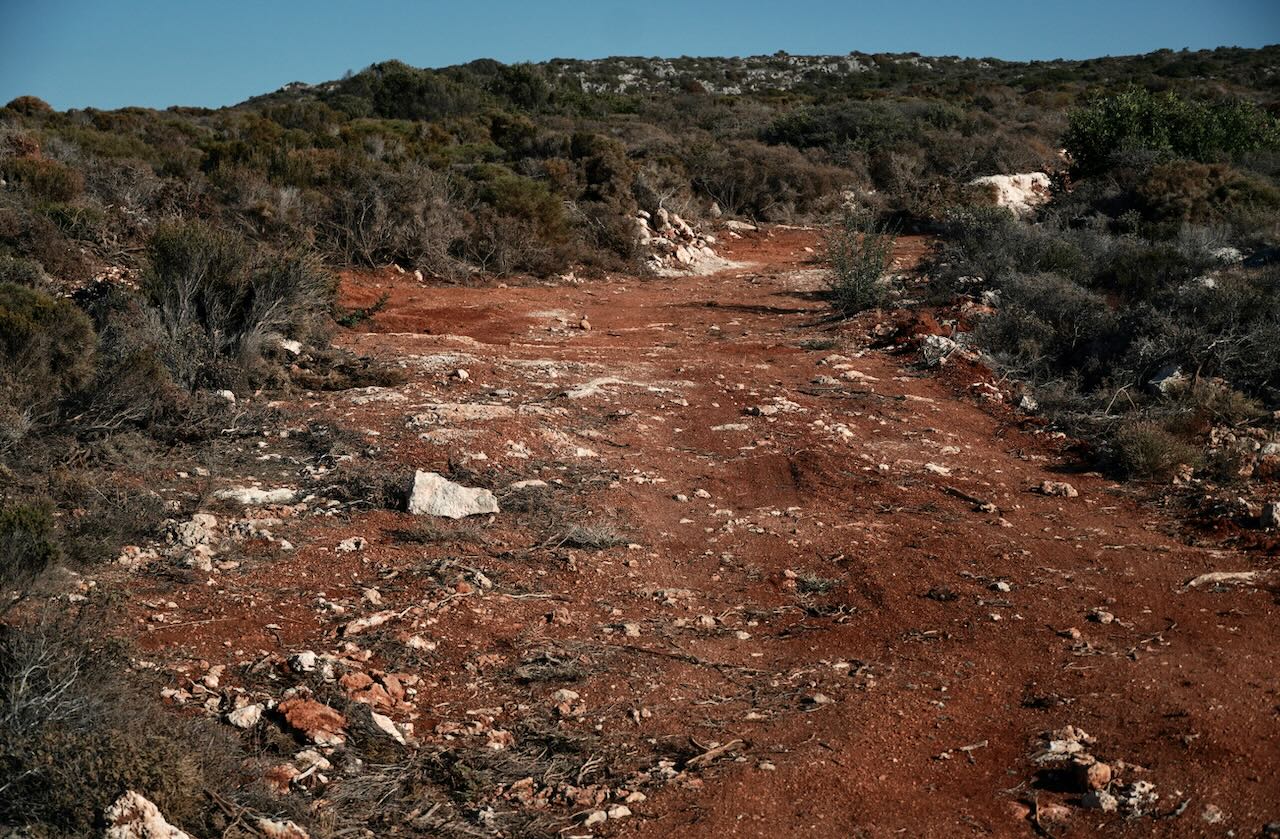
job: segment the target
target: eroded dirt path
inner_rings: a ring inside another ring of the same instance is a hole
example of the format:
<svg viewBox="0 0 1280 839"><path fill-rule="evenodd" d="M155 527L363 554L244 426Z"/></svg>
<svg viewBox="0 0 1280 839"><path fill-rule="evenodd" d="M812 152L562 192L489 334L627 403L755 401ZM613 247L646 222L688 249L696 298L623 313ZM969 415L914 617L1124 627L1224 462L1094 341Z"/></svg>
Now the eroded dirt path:
<svg viewBox="0 0 1280 839"><path fill-rule="evenodd" d="M386 308L340 340L355 351L403 363L408 381L390 388L317 395L284 408L295 424L326 417L358 432L356 460L375 473L428 468L497 490L505 510L493 519L424 532L410 515L348 504L276 526L297 548L214 575L212 585L187 587L171 616L142 637L146 647L243 668L304 649L349 653L357 667L417 675L416 691L382 708L426 746L470 744L514 753L538 731L581 744L571 760L548 746L528 777L493 796L496 814L544 805L569 836L696 837L1032 835L1028 801L1038 798L1044 830L1087 835L1101 824L1122 835L1253 835L1280 813L1280 626L1275 592L1256 587L1183 587L1200 573L1254 569L1261 560L1183 545L1174 524L1099 475L1063 474L1071 462L1004 407L979 398L982 370L917 371L910 356L868 349L867 324L822 325L814 231L778 230L730 246L741 267L715 276L484 289L434 288L390 272L346 281L345 305L368 305L388 291ZM1132 818L1078 808L1079 795L1036 776L1039 733L1071 724L1094 736L1093 753L1156 785L1159 817ZM632 791L631 815L584 827L572 815L617 805ZM1070 481L1079 497L1048 497L1031 491L1046 479ZM350 632L351 620L385 614L376 630ZM922 241L902 241L903 262L919 257ZM337 552L341 540L364 537L363 550ZM1221 809L1222 822L1205 822L1206 805ZM546 488L508 489L534 479Z"/></svg>

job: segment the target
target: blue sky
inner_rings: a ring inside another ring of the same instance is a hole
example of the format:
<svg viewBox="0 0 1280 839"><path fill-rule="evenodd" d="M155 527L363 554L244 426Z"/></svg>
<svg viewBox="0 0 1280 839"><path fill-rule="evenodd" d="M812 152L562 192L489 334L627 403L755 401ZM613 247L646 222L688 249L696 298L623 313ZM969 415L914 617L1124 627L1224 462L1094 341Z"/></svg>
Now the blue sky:
<svg viewBox="0 0 1280 839"><path fill-rule="evenodd" d="M522 0L439 2L435 0L213 0L0 0L0 104L19 94L37 94L58 108L232 104L295 80L318 82L394 57L418 66L444 66L487 56L509 62L557 57L744 55L786 50L792 53L901 52L1024 59L1075 58L1138 53L1164 47L1258 46L1280 42L1280 0L1074 0L1051 3L1040 0L773 0L709 0L705 2Z"/></svg>

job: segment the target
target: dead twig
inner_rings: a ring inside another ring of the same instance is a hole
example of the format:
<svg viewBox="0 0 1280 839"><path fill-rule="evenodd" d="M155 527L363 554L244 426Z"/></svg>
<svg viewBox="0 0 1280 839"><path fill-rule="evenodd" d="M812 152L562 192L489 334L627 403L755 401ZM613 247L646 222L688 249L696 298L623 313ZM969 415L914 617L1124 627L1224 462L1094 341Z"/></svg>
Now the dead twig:
<svg viewBox="0 0 1280 839"><path fill-rule="evenodd" d="M742 739L734 739L723 744L707 750L689 759L685 764L685 769L696 769L709 764L718 758L723 756L735 748L744 744Z"/></svg>

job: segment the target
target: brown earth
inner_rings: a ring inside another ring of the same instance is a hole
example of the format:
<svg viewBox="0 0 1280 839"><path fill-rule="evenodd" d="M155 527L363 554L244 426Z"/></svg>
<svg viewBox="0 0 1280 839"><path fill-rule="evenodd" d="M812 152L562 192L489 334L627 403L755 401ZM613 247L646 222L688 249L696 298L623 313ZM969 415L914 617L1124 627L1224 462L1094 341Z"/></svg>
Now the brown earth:
<svg viewBox="0 0 1280 839"><path fill-rule="evenodd" d="M139 612L137 638L154 658L229 664L228 676L302 649L368 651L368 669L419 676L417 693L382 710L398 722L411 722L421 746L517 747L529 719L587 743L574 790L594 784L644 793L629 817L586 828L575 821L601 798L548 809L567 836L688 837L1064 835L1254 836L1280 815L1280 629L1275 588L1185 585L1201 573L1274 567L1267 557L1192 546L1178 524L1127 487L1079 470L1062 441L988 395L1000 390L990 372L955 360L940 373L920 370L914 355L870 348L873 316L835 326L823 320L815 230L778 229L728 244L740 267L709 276L474 288L425 285L392 271L345 277L344 306L386 305L368 322L339 336L345 347L404 366L406 383L386 389L311 395L282 406L287 426L322 417L355 430L367 451L333 468L334 479L357 466L377 476L428 468L498 490L504 512L409 539L414 517L358 504L334 506L332 515L297 514L272 528L297 550L270 549L173 596L142 577L131 583L139 603L174 597L160 620ZM1138 818L1080 808L1080 794L1032 762L1044 731L1078 725L1097 740L1092 753L1155 785L1155 809ZM898 245L901 265L909 269L929 243L909 236ZM1033 490L1046 480L1070 481L1079 497L1048 497ZM385 623L358 635L342 628L357 618L387 612ZM639 774L664 758L674 762L673 780ZM502 406L477 419L439 404ZM369 540L364 550L336 552L337 543L355 535ZM546 490L506 490L524 478L547 481ZM284 462L279 483L301 483L300 471ZM498 811L521 806L509 794L493 791ZM1115 615L1108 624L1089 620L1096 608Z"/></svg>

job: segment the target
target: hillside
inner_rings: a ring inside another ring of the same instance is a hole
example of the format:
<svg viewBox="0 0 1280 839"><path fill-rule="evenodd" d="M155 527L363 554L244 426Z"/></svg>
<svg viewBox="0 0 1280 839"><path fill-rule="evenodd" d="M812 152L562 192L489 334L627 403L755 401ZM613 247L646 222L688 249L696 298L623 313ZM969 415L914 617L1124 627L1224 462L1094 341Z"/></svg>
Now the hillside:
<svg viewBox="0 0 1280 839"><path fill-rule="evenodd" d="M0 835L269 839L412 837L1136 836L1277 835L1280 804L1275 678L1280 659L1280 47L1027 63L907 55L575 60L420 69L391 60L322 84L296 83L229 108L58 112L29 96L0 109Z"/></svg>

